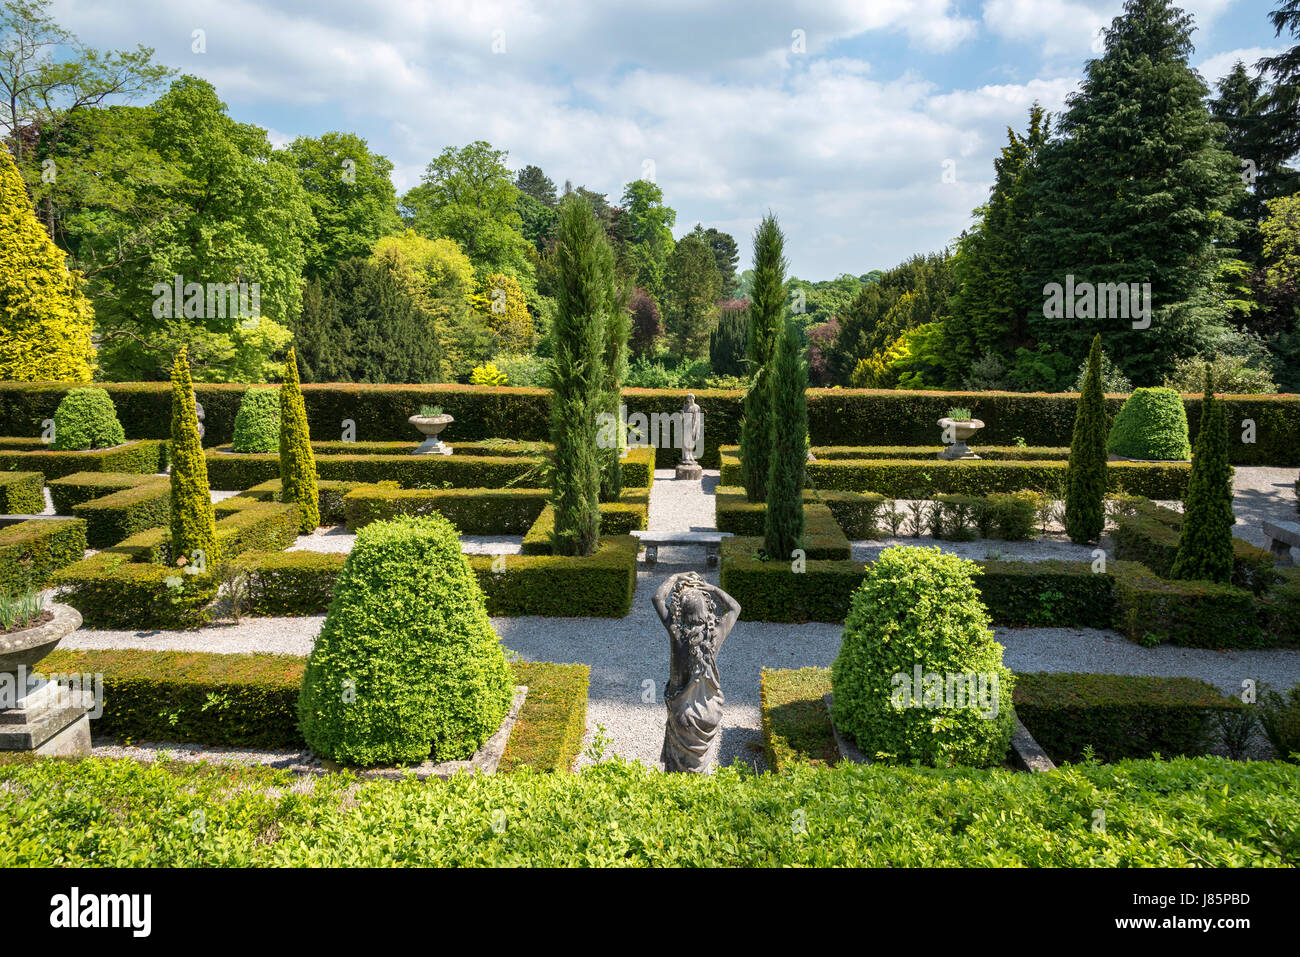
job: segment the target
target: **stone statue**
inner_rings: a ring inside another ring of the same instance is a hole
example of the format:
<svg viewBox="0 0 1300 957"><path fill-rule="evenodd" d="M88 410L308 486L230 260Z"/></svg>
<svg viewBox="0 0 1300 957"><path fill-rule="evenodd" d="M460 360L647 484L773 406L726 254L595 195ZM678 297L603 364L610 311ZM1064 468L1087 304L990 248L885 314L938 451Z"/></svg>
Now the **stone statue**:
<svg viewBox="0 0 1300 957"><path fill-rule="evenodd" d="M667 718L661 757L665 771L703 773L709 768L708 757L722 719L724 700L717 665L717 657L723 642L738 619L741 607L732 597L694 572L672 575L659 588L653 598L654 607L670 636L670 675L664 694Z"/></svg>
<svg viewBox="0 0 1300 957"><path fill-rule="evenodd" d="M702 411L696 403L694 394L688 394L681 412L681 431L682 451L680 464L676 467L675 475L676 479L700 479L702 475L702 468L695 459L694 450L699 445L702 434Z"/></svg>

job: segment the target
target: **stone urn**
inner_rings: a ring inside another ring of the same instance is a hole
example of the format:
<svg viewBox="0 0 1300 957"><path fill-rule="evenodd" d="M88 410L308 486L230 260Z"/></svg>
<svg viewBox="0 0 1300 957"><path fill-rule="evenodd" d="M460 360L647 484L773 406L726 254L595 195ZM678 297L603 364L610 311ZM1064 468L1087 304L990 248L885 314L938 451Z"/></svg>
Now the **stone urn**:
<svg viewBox="0 0 1300 957"><path fill-rule="evenodd" d="M984 427L984 423L977 419L959 420L943 417L938 420L938 424L944 431L944 439L947 446L937 457L947 460L970 459L980 459L969 447L967 442L976 432ZM946 439L953 436L953 441L949 444Z"/></svg>
<svg viewBox="0 0 1300 957"><path fill-rule="evenodd" d="M56 603L44 607L53 617L28 628L0 635L0 750L31 751L44 755L82 755L91 753L88 713L94 702L85 694L46 680L33 678L33 670L66 636L80 627L83 618L74 608Z"/></svg>
<svg viewBox="0 0 1300 957"><path fill-rule="evenodd" d="M441 441L439 437L445 427L455 421L452 415L446 413L434 416L413 415L408 418L408 422L419 430L426 437L421 444L412 454L439 454L448 455L452 454L452 449Z"/></svg>

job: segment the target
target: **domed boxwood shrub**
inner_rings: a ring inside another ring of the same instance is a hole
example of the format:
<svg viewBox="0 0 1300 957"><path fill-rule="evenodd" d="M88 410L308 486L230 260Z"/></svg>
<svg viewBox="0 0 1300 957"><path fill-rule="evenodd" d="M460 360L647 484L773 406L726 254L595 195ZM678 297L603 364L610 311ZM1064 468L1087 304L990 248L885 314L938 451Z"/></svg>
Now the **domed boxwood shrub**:
<svg viewBox="0 0 1300 957"><path fill-rule="evenodd" d="M466 759L501 725L514 691L510 670L486 611L485 600L452 524L439 514L377 522L362 528L338 578L323 627L307 664L299 702L300 728L314 752L342 763L361 766Z"/></svg>
<svg viewBox="0 0 1300 957"><path fill-rule="evenodd" d="M1135 459L1162 460L1187 460L1192 456L1185 408L1181 396L1174 390L1162 387L1137 388L1125 402L1112 424L1107 444L1107 451L1112 454Z"/></svg>
<svg viewBox="0 0 1300 957"><path fill-rule="evenodd" d="M115 406L108 392L99 388L82 388L69 390L55 411L53 449L63 451L80 451L118 446L125 442L124 430L118 419Z"/></svg>
<svg viewBox="0 0 1300 957"><path fill-rule="evenodd" d="M256 388L245 391L233 427L232 451L239 453L278 453L280 429L280 396L278 388Z"/></svg>
<svg viewBox="0 0 1300 957"><path fill-rule="evenodd" d="M838 729L853 738L868 757L887 762L982 766L999 765L1006 757L1014 724L1012 697L1013 676L1002 662L1003 647L994 640L988 611L982 604L972 576L978 571L974 563L936 548L893 547L883 551L852 598L839 652L832 668L833 719Z"/></svg>

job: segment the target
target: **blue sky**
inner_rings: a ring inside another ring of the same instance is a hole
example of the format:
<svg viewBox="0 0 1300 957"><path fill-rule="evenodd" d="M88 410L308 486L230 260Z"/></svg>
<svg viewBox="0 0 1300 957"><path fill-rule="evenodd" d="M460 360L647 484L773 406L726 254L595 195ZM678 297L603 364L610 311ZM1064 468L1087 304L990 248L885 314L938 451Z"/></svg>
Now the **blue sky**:
<svg viewBox="0 0 1300 957"><path fill-rule="evenodd" d="M990 187L993 160L1010 125L1021 128L1033 100L1056 112L1077 83L1100 28L1122 9L1120 0L855 0L822 0L818 3L576 0L560 5L521 0L422 2L326 0L54 0L57 21L94 47L152 46L161 62L212 81L236 119L266 127L275 143L337 129L356 132L393 161L398 191L416 184L427 161L444 147L483 138L510 153L510 166L539 165L560 185L567 179L618 198L626 182L650 174L678 213L677 236L701 221L735 234L747 265L752 231L767 209L779 215L793 274L812 280L891 267L912 253L939 250L963 230ZM1211 84L1239 57L1248 62L1289 45L1289 38L1275 38L1267 16L1277 0L1196 0L1183 5L1196 19L1194 64ZM194 31L202 30L206 51L194 52ZM945 162L956 180L944 182Z"/></svg>

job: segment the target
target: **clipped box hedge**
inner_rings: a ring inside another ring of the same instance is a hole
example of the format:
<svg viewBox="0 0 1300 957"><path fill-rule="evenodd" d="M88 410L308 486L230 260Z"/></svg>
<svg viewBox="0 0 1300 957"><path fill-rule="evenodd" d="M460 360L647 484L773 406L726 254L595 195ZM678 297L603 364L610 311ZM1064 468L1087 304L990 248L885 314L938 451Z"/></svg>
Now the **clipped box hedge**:
<svg viewBox="0 0 1300 957"><path fill-rule="evenodd" d="M46 505L43 493L45 479L41 472L21 471L0 472L0 514L11 515L37 515L44 512Z"/></svg>
<svg viewBox="0 0 1300 957"><path fill-rule="evenodd" d="M323 613L327 610L336 580L347 558L347 554L304 551L273 551L269 552L248 552L236 559L236 566L246 574L248 612L253 615L270 616L303 616Z"/></svg>
<svg viewBox="0 0 1300 957"><path fill-rule="evenodd" d="M385 481L395 481L404 488L500 488L532 478L540 479L544 459L520 456L414 455L409 456L340 454L318 456L316 462L318 479L373 484ZM275 455L229 453L216 449L207 449L205 453L211 489L244 490L279 477L279 457Z"/></svg>
<svg viewBox="0 0 1300 957"><path fill-rule="evenodd" d="M1135 514L1117 516L1111 535L1117 558L1140 562L1162 577L1169 577L1176 556L1183 517L1182 513L1149 503L1135 505ZM1270 552L1234 536L1231 541L1234 557L1232 583L1257 595L1267 592L1276 580L1275 558Z"/></svg>
<svg viewBox="0 0 1300 957"><path fill-rule="evenodd" d="M884 497L875 493L863 493L829 490L805 489L803 493L805 506L817 504L827 507L845 536L851 540L865 540L880 536L878 520L885 501ZM760 536L764 534L765 504L749 502L742 487L720 486L715 491L715 523L718 530L742 536Z"/></svg>
<svg viewBox="0 0 1300 957"><path fill-rule="evenodd" d="M486 597L489 615L499 616L594 617L621 618L630 611L636 585L637 539L624 535L602 535L593 555L580 557L545 555L467 555Z"/></svg>
<svg viewBox="0 0 1300 957"><path fill-rule="evenodd" d="M1248 648L1280 643L1278 636L1266 636L1259 626L1255 598L1250 591L1234 586L1198 581L1175 581L1160 577L1144 565L1134 562L1114 562L1113 566L1116 602L1116 628L1134 643L1149 646L1165 643L1190 647L1219 648Z"/></svg>
<svg viewBox="0 0 1300 957"><path fill-rule="evenodd" d="M867 459L936 459L946 446L938 444L926 446L815 446L810 449L816 460ZM996 461L1035 461L1068 460L1070 448L1051 446L989 446L979 445L974 450L982 459ZM733 446L722 449L723 454L739 455L739 446Z"/></svg>
<svg viewBox="0 0 1300 957"><path fill-rule="evenodd" d="M1212 744L1212 718L1216 712L1241 709L1242 704L1205 681L1181 677L1064 673L1017 673L1014 694L1016 714L1053 761L1081 761L1090 747L1098 760L1111 762L1129 758L1199 756L1207 753Z"/></svg>
<svg viewBox="0 0 1300 957"><path fill-rule="evenodd" d="M1111 628L1115 613L1114 582L1112 574L1093 572L1091 563L1051 560L1029 562L986 560L979 563L980 572L975 579L976 586L995 623L1006 626L1055 626Z"/></svg>
<svg viewBox="0 0 1300 957"><path fill-rule="evenodd" d="M85 519L87 523L87 543L90 548L103 549L146 530L167 525L170 515L170 483L167 478L126 473L105 473L83 472L51 481L50 488L56 512Z"/></svg>
<svg viewBox="0 0 1300 957"><path fill-rule="evenodd" d="M154 474L165 471L168 461L168 445L166 441L153 439L133 440L115 448L83 451L55 451L39 439L28 439L0 438L0 471L40 471L47 481L85 471Z"/></svg>
<svg viewBox="0 0 1300 957"><path fill-rule="evenodd" d="M362 485L343 495L345 523L351 532L377 521L390 519L398 515L426 515L438 512L452 522L462 535L523 535L529 530L545 506L550 494L548 490L535 488L397 489Z"/></svg>
<svg viewBox="0 0 1300 957"><path fill-rule="evenodd" d="M49 585L59 570L82 560L87 547L85 520L78 518L58 518L54 519L34 519L0 528L0 593L15 595L31 588L43 588Z"/></svg>
<svg viewBox="0 0 1300 957"><path fill-rule="evenodd" d="M649 498L648 489L625 489L622 498L616 502L601 502L598 507L601 514L601 534L619 536L628 534L632 531L646 529L648 524ZM552 506L548 502L525 534L522 543L522 555L550 555L552 551L551 537L554 529L554 514Z"/></svg>
<svg viewBox="0 0 1300 957"><path fill-rule="evenodd" d="M344 502L344 497L353 490L362 487L364 483L332 480L318 480L318 509L320 517L321 527L342 525L346 522ZM282 486L279 478L275 478L251 487L232 498L249 498L264 502L282 502ZM397 488L396 482L384 482L375 484L376 488Z"/></svg>
<svg viewBox="0 0 1300 957"><path fill-rule="evenodd" d="M965 406L986 423L976 439L989 447L1026 446L1063 447L1070 443L1078 399L1077 394L831 389L810 389L807 394L809 430L813 446L935 446L939 440L938 419L954 406ZM414 437L407 418L425 404L438 405L457 419L448 438L468 442L501 436L540 442L549 438L551 393L548 389L451 385L380 385L358 384L303 384L311 434L317 441L340 439L349 419L359 441L411 441ZM1221 396L1230 430L1229 456L1234 464L1300 466L1300 396ZM95 383L110 393L127 434L148 438L168 438L170 384L158 383ZM52 417L62 397L75 383L4 383L0 385L0 434L38 436L44 419ZM744 391L699 389L694 392L704 415L704 454L700 462L707 468L718 468L720 446L738 443ZM245 385L198 383L194 389L205 410L206 443L229 443ZM681 413L685 390L623 389L627 414ZM1183 398L1193 442L1199 427L1201 396L1186 394ZM680 454L680 449L657 449L657 467L672 468ZM1112 418L1126 397L1112 394L1104 400ZM1245 442L1245 420L1254 422L1254 443Z"/></svg>

